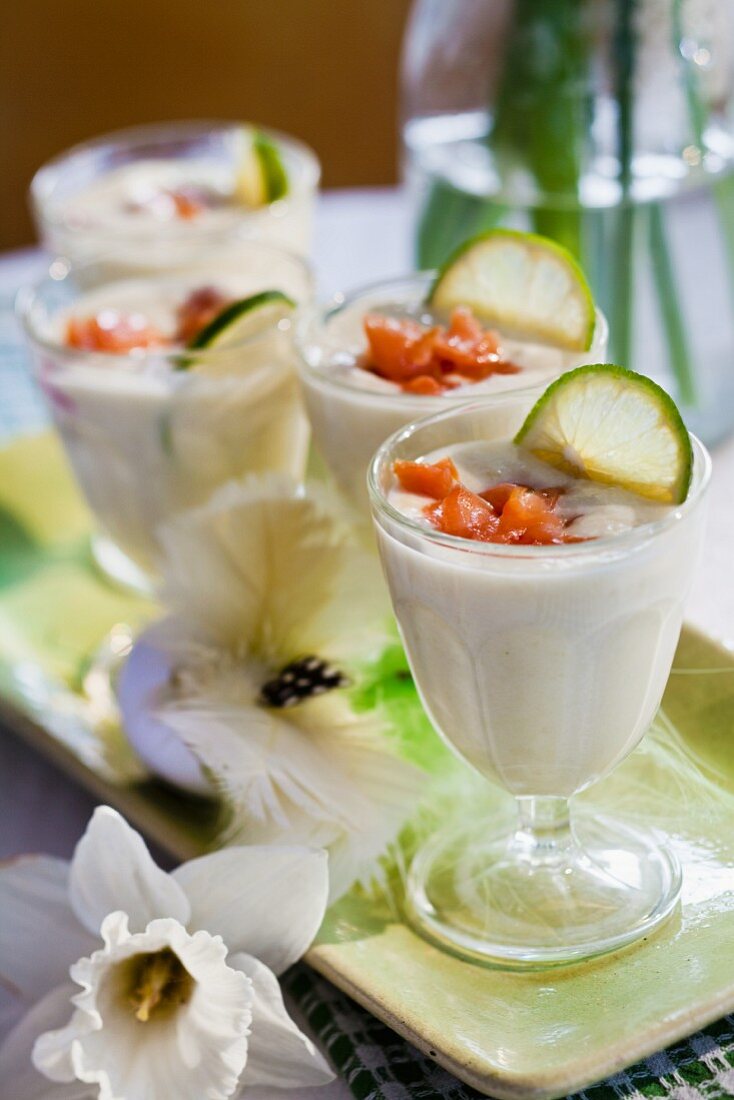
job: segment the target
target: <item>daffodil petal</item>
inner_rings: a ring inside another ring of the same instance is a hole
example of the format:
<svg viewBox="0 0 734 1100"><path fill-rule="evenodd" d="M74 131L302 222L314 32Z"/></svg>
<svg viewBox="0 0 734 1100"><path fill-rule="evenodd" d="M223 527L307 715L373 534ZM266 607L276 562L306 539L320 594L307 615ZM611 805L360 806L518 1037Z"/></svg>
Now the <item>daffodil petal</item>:
<svg viewBox="0 0 734 1100"><path fill-rule="evenodd" d="M36 1070L31 1062L31 1053L36 1039L42 1032L60 1027L68 1018L71 1010L70 999L77 991L77 987L69 983L54 989L38 1002L31 1009L9 1033L0 1047L0 1080L4 1095L15 1100L92 1100L96 1091L88 1085L77 1081L64 1084L53 1082Z"/></svg>
<svg viewBox="0 0 734 1100"><path fill-rule="evenodd" d="M46 1031L39 1035L32 1051L32 1060L35 1067L49 1079L60 1083L76 1081L77 1077L72 1058L72 1044L83 1034L87 1034L91 1029L91 1025L85 1014L77 1010L71 1004L66 1008L73 1014L65 1022L63 1027ZM74 995L78 995L78 990L74 989Z"/></svg>
<svg viewBox="0 0 734 1100"><path fill-rule="evenodd" d="M68 896L69 863L61 860L39 855L21 858L0 866L0 979L31 1004L53 987L67 980L69 965L94 948L95 940L79 922L71 908Z"/></svg>
<svg viewBox="0 0 734 1100"><path fill-rule="evenodd" d="M71 864L69 890L71 904L78 918L90 932L98 933L103 920L110 912L121 910L127 914L132 932L142 931L150 921L160 917L170 917L186 924L189 917L189 906L185 895L174 879L155 864L141 836L112 808L103 806L96 809L83 836L77 845Z"/></svg>
<svg viewBox="0 0 734 1100"><path fill-rule="evenodd" d="M188 862L172 873L188 897L191 907L190 928L206 928L211 933L222 935L231 952L246 950L255 955L278 974L302 956L311 943L323 919L328 895L327 854L322 850L299 846L250 846L227 848Z"/></svg>
<svg viewBox="0 0 734 1100"><path fill-rule="evenodd" d="M247 954L241 953L229 958L229 964L244 972L252 981L254 994L252 1027L247 1064L242 1079L245 1086L245 1098L250 1085L268 1085L280 1088L303 1088L325 1084L334 1079L335 1075L325 1059L308 1037L297 1027L286 1011L278 982L272 971L259 960Z"/></svg>
<svg viewBox="0 0 734 1100"><path fill-rule="evenodd" d="M97 1088L103 1100L174 1097L178 1100L229 1100L237 1091L246 1061L254 995L252 983L245 973L228 965L226 947L220 938L201 931L191 935L177 920L162 918L151 921L143 932L130 934L125 913L113 912L102 922L101 934L104 946L87 958L80 959L72 969L72 977L81 989L73 997L73 1014L64 1027L41 1034L32 1049L34 1064L51 1079L64 1080L70 1075ZM159 953L165 949L175 954L192 981L191 989L170 1007L170 1016L145 1022L137 1017L127 988L120 984L120 967L136 956Z"/></svg>

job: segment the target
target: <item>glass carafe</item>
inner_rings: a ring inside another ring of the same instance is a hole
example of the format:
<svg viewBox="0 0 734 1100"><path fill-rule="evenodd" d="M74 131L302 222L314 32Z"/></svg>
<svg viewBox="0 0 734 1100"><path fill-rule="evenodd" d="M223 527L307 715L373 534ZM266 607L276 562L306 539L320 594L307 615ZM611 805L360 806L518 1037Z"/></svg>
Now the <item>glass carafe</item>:
<svg viewBox="0 0 734 1100"><path fill-rule="evenodd" d="M465 238L499 224L534 230L557 239L579 257L610 324L610 358L661 381L681 406L690 426L711 443L734 424L734 63L734 5L728 0L416 0L406 34L403 61L403 133L406 177L412 193L416 220L416 256L419 267L439 265Z"/></svg>

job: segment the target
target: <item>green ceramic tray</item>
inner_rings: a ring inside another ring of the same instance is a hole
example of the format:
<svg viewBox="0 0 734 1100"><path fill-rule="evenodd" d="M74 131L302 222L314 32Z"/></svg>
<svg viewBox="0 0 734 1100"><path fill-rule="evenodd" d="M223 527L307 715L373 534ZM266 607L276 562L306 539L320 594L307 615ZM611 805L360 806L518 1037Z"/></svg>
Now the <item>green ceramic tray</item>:
<svg viewBox="0 0 734 1100"><path fill-rule="evenodd" d="M682 910L650 940L600 961L530 975L469 965L440 952L416 937L400 919L400 875L389 874L387 891L375 898L355 891L332 908L307 962L454 1074L485 1093L502 1098L562 1097L678 1040L734 1008L734 657L705 637L685 629L657 727L619 770L583 800L590 806L614 807L615 814L657 826L669 834L685 867ZM89 517L71 482L53 437L46 435L19 440L0 455L0 717L100 797L119 807L137 826L179 858L206 849L215 836L216 809L146 780L116 726L99 721L95 708L78 693L87 660L113 625L124 622L134 629L157 612L153 605L115 592L96 577L88 556ZM488 790L471 798L502 800Z"/></svg>

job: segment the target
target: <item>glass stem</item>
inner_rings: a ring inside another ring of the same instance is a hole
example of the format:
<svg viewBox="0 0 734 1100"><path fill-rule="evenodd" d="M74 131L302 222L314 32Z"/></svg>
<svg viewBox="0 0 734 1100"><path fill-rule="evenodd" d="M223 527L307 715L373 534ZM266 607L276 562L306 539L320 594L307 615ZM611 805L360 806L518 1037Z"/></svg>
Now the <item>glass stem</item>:
<svg viewBox="0 0 734 1100"><path fill-rule="evenodd" d="M516 798L518 816L516 831L513 840L513 846L520 858L535 863L550 864L564 862L575 844L571 824L569 800L563 797L546 796L528 797Z"/></svg>

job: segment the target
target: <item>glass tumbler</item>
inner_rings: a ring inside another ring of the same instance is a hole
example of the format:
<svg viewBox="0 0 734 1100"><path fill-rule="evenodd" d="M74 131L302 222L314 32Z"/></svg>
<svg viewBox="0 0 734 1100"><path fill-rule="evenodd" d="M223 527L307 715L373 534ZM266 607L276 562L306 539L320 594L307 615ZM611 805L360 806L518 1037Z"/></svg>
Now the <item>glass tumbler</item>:
<svg viewBox="0 0 734 1100"><path fill-rule="evenodd" d="M314 305L303 310L295 329L298 368L316 446L338 486L359 515L369 521L369 502L366 489L366 473L374 451L390 434L414 420L471 399L479 387L495 402L498 417L503 417L508 433L519 427L527 412L550 380L557 375L585 363L604 362L609 331L605 316L598 310L592 347L586 352L572 352L553 347L514 340L509 354L525 367L519 374L495 375L476 386L464 387L438 395L421 395L401 391L397 386L353 365L366 349L363 321L368 312L397 311L419 318L426 315L426 299L437 272L426 271L360 288L348 294L338 294L328 305Z"/></svg>
<svg viewBox="0 0 734 1100"><path fill-rule="evenodd" d="M53 254L64 256L77 263L104 255L115 274L157 272L188 265L230 246L233 234L268 241L306 256L310 252L315 201L321 169L313 150L295 138L269 130L264 132L279 147L289 180L289 191L280 199L255 209L225 201L197 217L152 218L130 215L129 207L137 198L149 199L153 184L205 184L226 196L233 189L241 150L241 123L204 120L147 125L106 134L64 151L40 168L30 184L30 200L40 239ZM120 193L121 210L110 203L120 172L136 169L138 174Z"/></svg>
<svg viewBox="0 0 734 1100"><path fill-rule="evenodd" d="M153 347L120 354L69 347L63 340L63 318L103 296L114 307L116 294L135 294L138 301L181 301L198 286L219 285L228 269L215 259L186 272L107 282L98 275L106 260L71 267L63 260L53 261L48 277L19 296L18 307L31 353L32 364L75 476L103 532L92 541L97 561L112 579L146 591L156 582L159 550L157 534L160 525L179 512L203 503L224 482L250 474L274 472L302 480L310 435L294 368L289 319L266 318L235 343L184 354L180 347ZM301 303L312 295L312 276L303 259L268 244L251 241L241 244L230 276L237 279L238 296L245 297L266 289L278 289Z"/></svg>
<svg viewBox="0 0 734 1100"><path fill-rule="evenodd" d="M445 949L478 960L521 966L547 966L610 951L645 935L673 911L680 891L680 869L673 852L652 833L620 820L571 812L572 797L608 773L635 748L652 722L668 678L681 627L683 610L703 536L704 502L710 474L709 454L694 437L694 475L688 499L655 521L614 536L559 546L498 545L455 538L407 517L390 503L395 459L416 460L466 442L498 438L488 402L477 402L412 424L388 439L375 455L369 474L369 489L380 552L400 630L422 702L437 731L462 760L515 797L515 817L475 818L466 806L462 823L443 827L418 852L408 877L408 916L421 933Z"/></svg>

